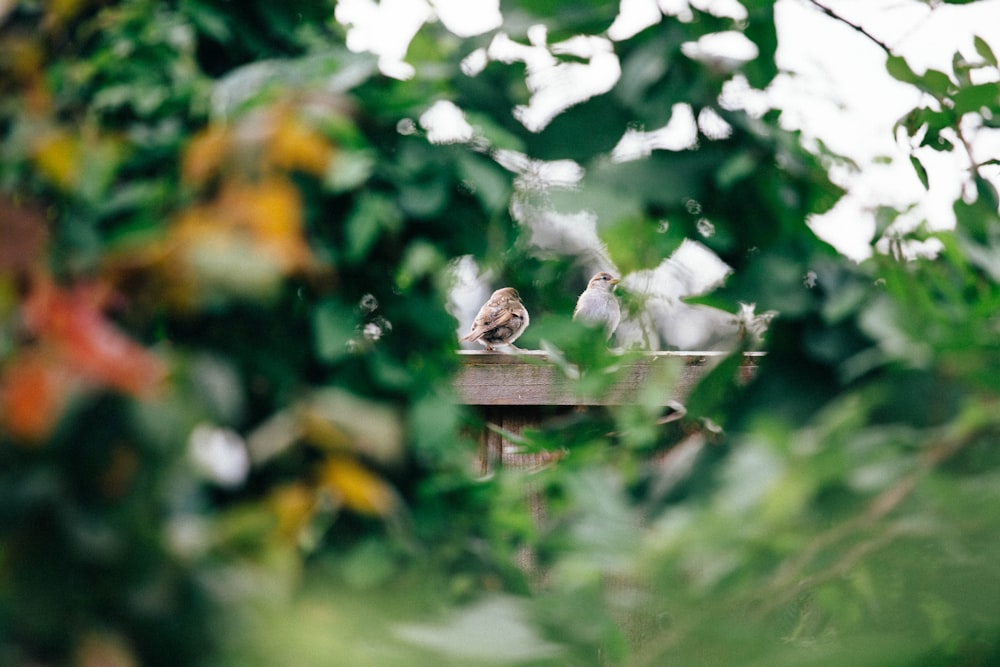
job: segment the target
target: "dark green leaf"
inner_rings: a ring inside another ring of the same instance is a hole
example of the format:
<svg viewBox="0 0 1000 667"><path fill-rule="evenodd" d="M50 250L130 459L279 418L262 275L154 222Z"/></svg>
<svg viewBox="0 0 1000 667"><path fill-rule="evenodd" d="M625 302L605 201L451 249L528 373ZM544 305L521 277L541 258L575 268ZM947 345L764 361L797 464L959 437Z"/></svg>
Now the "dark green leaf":
<svg viewBox="0 0 1000 667"><path fill-rule="evenodd" d="M711 420L719 426L725 428L726 424L725 406L731 402L738 391L739 370L743 362L743 355L737 352L728 355L702 377L685 403L689 417L695 418L706 418Z"/></svg>
<svg viewBox="0 0 1000 667"><path fill-rule="evenodd" d="M358 199L355 207L345 222L345 256L349 261L356 262L365 258L375 242L383 232L398 230L402 223L402 215L395 203L386 197L373 194L366 194Z"/></svg>
<svg viewBox="0 0 1000 667"><path fill-rule="evenodd" d="M342 304L332 299L316 306L313 315L313 331L317 356L324 361L333 362L341 359L350 353L349 342L357 333L355 329L356 317Z"/></svg>
<svg viewBox="0 0 1000 667"><path fill-rule="evenodd" d="M993 183L978 175L975 179L976 189L979 199L987 209L996 212L1000 207L1000 196L998 196L997 190Z"/></svg>
<svg viewBox="0 0 1000 667"><path fill-rule="evenodd" d="M925 189L929 189L929 183L927 171L920 161L916 156L910 155L910 161L920 181Z"/></svg>
<svg viewBox="0 0 1000 667"><path fill-rule="evenodd" d="M983 108L988 110L989 114L982 114L991 116L1000 114L1000 87L995 82L964 87L960 88L953 96L955 114L960 115L971 112L982 113Z"/></svg>
<svg viewBox="0 0 1000 667"><path fill-rule="evenodd" d="M941 99L948 95L949 90L953 87L953 83L947 74L938 70L928 69L920 79L922 88L939 99Z"/></svg>
<svg viewBox="0 0 1000 667"><path fill-rule="evenodd" d="M485 209L493 213L502 211L507 208L512 190L510 174L506 172L493 161L479 155L462 152L458 158L458 172L464 186L472 192L482 203Z"/></svg>
<svg viewBox="0 0 1000 667"><path fill-rule="evenodd" d="M894 78L905 83L916 84L920 84L920 77L917 76L903 58L898 56L888 56L886 63L886 71Z"/></svg>

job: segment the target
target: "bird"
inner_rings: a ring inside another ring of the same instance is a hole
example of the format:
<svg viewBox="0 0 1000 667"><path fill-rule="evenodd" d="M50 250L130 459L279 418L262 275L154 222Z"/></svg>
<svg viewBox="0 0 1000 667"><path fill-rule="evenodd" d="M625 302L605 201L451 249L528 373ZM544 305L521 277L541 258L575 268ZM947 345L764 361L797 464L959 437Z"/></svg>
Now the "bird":
<svg viewBox="0 0 1000 667"><path fill-rule="evenodd" d="M487 351L494 351L496 346L513 346L514 341L522 334L529 324L529 315L521 300L517 290L511 287L504 287L493 292L488 301L482 306L474 320L470 332L459 341L462 342L481 342Z"/></svg>
<svg viewBox="0 0 1000 667"><path fill-rule="evenodd" d="M574 320L594 325L603 325L606 337L609 341L620 322L621 314L619 303L612 292L619 281L610 273L602 271L595 274L588 283L587 287L579 297L573 315Z"/></svg>

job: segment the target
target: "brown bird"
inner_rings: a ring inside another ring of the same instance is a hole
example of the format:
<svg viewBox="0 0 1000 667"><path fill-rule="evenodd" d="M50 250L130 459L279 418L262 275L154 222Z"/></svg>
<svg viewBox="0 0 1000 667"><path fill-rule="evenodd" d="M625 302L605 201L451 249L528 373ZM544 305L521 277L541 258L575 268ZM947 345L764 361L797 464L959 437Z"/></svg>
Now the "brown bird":
<svg viewBox="0 0 1000 667"><path fill-rule="evenodd" d="M529 324L529 316L515 288L505 287L495 291L479 311L468 334L460 339L462 343L477 341L484 345L487 351L493 351L496 346L509 345L514 348L513 342L522 334Z"/></svg>
<svg viewBox="0 0 1000 667"><path fill-rule="evenodd" d="M609 340L620 323L621 315L619 303L614 295L613 291L619 280L606 271L597 273L591 278L585 291L579 296L573 315L574 320L594 325L603 325L606 337Z"/></svg>

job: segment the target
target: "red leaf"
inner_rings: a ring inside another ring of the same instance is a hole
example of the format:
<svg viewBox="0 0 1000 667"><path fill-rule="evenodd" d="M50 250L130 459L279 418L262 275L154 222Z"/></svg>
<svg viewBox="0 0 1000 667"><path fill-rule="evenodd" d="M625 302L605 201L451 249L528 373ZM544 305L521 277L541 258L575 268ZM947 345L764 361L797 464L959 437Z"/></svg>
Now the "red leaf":
<svg viewBox="0 0 1000 667"><path fill-rule="evenodd" d="M48 234L43 212L38 209L20 206L7 196L0 195L0 271L13 273L30 269L41 259Z"/></svg>
<svg viewBox="0 0 1000 667"><path fill-rule="evenodd" d="M80 287L73 289L58 288L46 279L38 280L23 307L25 325L30 331L55 349L68 366L88 380L137 396L149 396L157 391L167 373L166 364L154 354L130 339L105 318L99 307L104 298L104 293L100 288Z"/></svg>

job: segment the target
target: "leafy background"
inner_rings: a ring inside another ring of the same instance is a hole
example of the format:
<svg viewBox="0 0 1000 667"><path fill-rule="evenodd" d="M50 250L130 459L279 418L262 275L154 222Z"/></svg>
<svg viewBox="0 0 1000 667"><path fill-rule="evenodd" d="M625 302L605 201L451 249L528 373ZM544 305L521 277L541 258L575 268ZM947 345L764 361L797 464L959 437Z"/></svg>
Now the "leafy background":
<svg viewBox="0 0 1000 667"><path fill-rule="evenodd" d="M779 108L758 116L719 104L722 86L738 73L759 90L776 77L774 3L745 0L745 21L693 9L689 22L669 18L613 45L623 72L613 89L566 110L539 133L527 132L510 113L528 99L523 66L492 62L476 77L462 74L461 60L489 42L490 34L460 39L437 24L426 24L407 51L416 75L404 81L381 75L374 57L349 51L332 2L72 2L0 4L0 663L27 664L720 664L983 665L999 661L997 545L1000 233L991 159L970 167L952 231L892 233L893 208L879 214L891 249L858 264L841 257L804 224L842 197L829 172L844 162L781 127ZM724 286L699 301L733 311L741 301L779 311L766 340L767 357L749 387L730 387L726 363L693 394L681 420L652 402L547 419L524 437L527 448L571 452L559 464L530 474L509 468L482 479L475 464L481 416L457 404L449 384L457 367L454 317L447 308L455 260L470 255L500 283L516 283L538 318L524 341L554 345L583 367L612 370L618 359L566 321L580 278L579 257L534 249L511 202L522 196L513 174L493 159L500 148L545 161L574 159L585 171L577 190L542 194L541 205L569 211L574 201L601 202L600 238L623 275L655 267L688 239L698 239L734 269ZM897 131L934 151L961 152L1000 118L995 51L982 39L948 71L916 72L890 51L886 71L925 94ZM660 127L680 102L718 113L732 132L620 165L606 159L625 127ZM618 12L606 2L503 2L506 33L524 44L530 25L547 24L550 42L606 31ZM477 140L449 144L431 143L415 120L439 99L465 110ZM682 44L734 29L757 45L757 57L725 66L686 56ZM905 259L907 244L934 235L942 249L936 258ZM707 238L697 227L705 215L717 232ZM915 172L930 186L916 151Z"/></svg>

